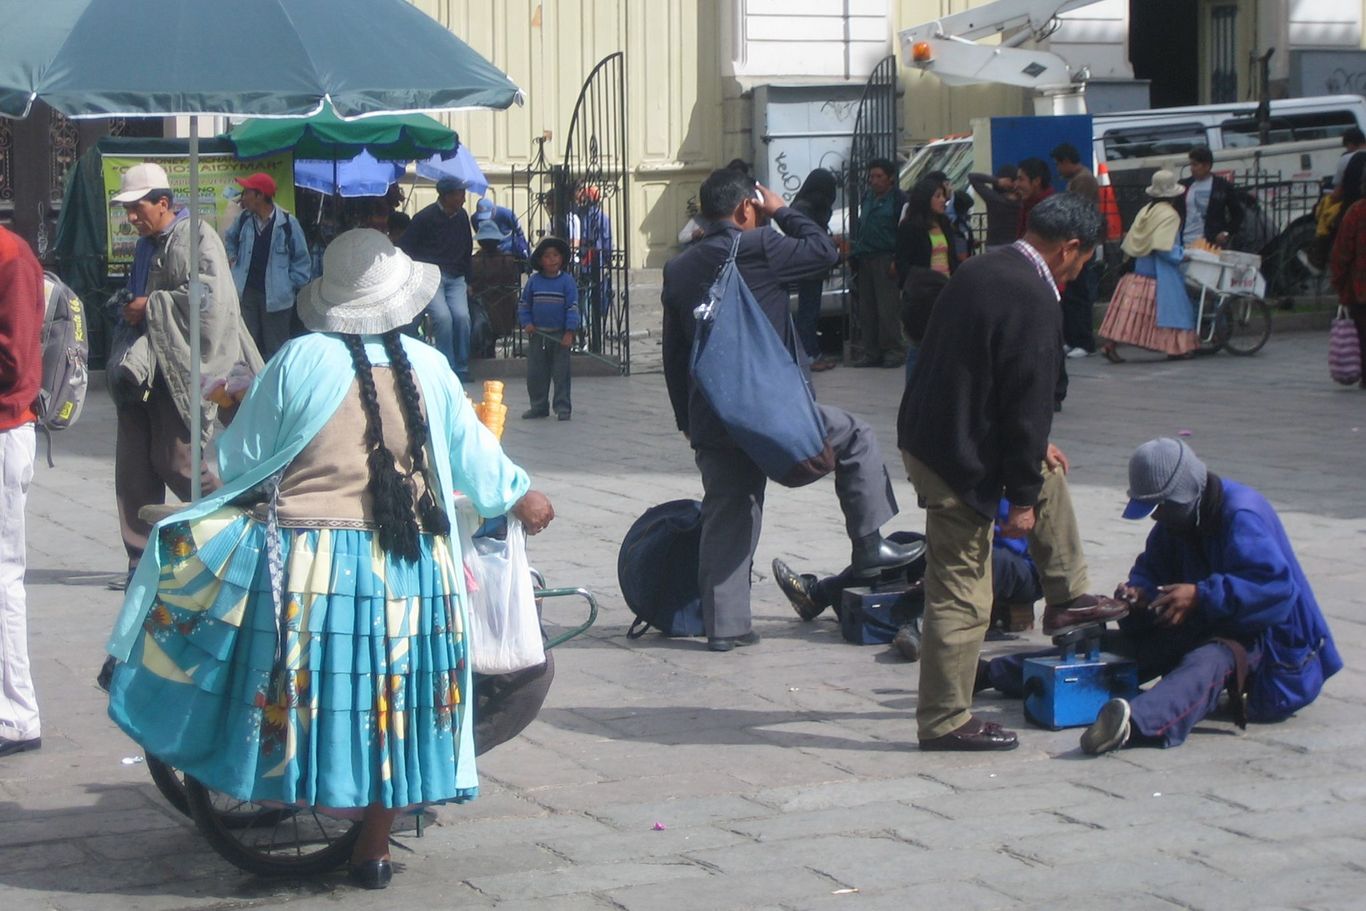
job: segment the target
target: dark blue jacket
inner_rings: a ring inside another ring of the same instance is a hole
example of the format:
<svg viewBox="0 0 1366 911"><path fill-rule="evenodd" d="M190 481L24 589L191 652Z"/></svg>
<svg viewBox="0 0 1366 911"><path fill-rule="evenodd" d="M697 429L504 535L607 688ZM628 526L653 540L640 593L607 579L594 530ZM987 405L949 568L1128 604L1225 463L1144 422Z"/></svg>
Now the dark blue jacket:
<svg viewBox="0 0 1366 911"><path fill-rule="evenodd" d="M1211 484L1222 484L1222 498L1215 497L1214 515L1202 515L1197 532L1187 534L1157 522L1131 571L1128 584L1143 591L1150 600L1158 596L1157 586L1192 582L1197 588L1197 606L1185 622L1197 626L1206 638L1234 638L1263 653L1249 693L1248 716L1254 720L1275 720L1313 702L1320 684L1343 666L1326 622L1274 509L1259 493L1243 484L1211 477ZM1132 633L1137 625L1125 622L1120 624Z"/></svg>
<svg viewBox="0 0 1366 911"><path fill-rule="evenodd" d="M578 293L574 278L563 271L552 278L538 272L531 275L524 288L517 312L519 326L533 325L539 330L551 332L577 331L580 327L580 316L578 308Z"/></svg>

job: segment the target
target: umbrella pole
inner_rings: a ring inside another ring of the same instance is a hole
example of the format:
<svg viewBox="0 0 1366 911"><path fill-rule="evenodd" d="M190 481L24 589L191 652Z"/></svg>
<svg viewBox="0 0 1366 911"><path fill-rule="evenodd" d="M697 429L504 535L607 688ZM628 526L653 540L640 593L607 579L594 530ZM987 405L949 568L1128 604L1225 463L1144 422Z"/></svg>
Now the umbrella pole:
<svg viewBox="0 0 1366 911"><path fill-rule="evenodd" d="M191 425L190 429L191 457L191 504L201 499L202 426L200 304L201 299L200 266L200 237L198 149L198 117L191 115L190 120L189 149L189 169L190 221L189 256L191 265L189 289L189 332L191 372L189 389Z"/></svg>

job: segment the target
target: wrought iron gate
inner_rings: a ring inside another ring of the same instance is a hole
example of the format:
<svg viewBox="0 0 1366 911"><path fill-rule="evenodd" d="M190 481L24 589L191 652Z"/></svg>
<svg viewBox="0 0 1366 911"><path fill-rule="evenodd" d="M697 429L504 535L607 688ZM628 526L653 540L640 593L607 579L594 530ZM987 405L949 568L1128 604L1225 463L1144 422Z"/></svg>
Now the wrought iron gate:
<svg viewBox="0 0 1366 911"><path fill-rule="evenodd" d="M844 180L846 211L845 235L851 245L859 230L859 208L867 183L867 165L872 160L885 159L895 164L898 138L897 117L897 57L890 55L877 64L866 83L859 105ZM846 278L845 298L849 327L845 337L861 345L862 339L856 283ZM850 276L850 270L844 269L844 276Z"/></svg>
<svg viewBox="0 0 1366 911"><path fill-rule="evenodd" d="M527 168L514 171L514 196L524 192L528 204L524 220L532 245L548 233L567 239L574 251L573 266L579 289L583 348L592 355L614 364L623 375L630 371L628 269L631 228L629 209L629 184L624 55L618 51L600 61L586 78L574 107L562 164L552 164L546 156L547 137L536 138L537 156Z"/></svg>
<svg viewBox="0 0 1366 911"><path fill-rule="evenodd" d="M869 161L880 158L895 162L898 138L897 117L897 57L890 55L877 64L865 85L858 109L845 178L845 196L848 206L847 232L852 237L857 229L859 203L866 187L867 165Z"/></svg>

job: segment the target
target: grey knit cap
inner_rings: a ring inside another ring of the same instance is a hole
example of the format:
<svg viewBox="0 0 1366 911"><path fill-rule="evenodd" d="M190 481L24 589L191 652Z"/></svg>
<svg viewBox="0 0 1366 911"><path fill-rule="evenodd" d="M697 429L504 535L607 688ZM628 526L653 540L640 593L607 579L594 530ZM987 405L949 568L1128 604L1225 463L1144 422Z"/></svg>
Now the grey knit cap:
<svg viewBox="0 0 1366 911"><path fill-rule="evenodd" d="M1185 505L1195 503L1203 493L1207 477L1207 468L1185 442L1170 438L1158 438L1142 444L1133 454L1129 463L1129 502L1123 513L1125 519L1138 519L1148 517L1163 501Z"/></svg>

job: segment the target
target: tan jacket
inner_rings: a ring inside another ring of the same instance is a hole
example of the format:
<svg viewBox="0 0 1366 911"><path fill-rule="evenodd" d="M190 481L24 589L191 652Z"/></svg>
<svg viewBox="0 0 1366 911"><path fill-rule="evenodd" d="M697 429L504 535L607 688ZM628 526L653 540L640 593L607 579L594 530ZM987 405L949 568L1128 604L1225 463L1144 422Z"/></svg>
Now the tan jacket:
<svg viewBox="0 0 1366 911"><path fill-rule="evenodd" d="M181 218L173 224L160 250L154 255L149 276L146 316L146 335L155 365L171 392L177 408L187 427L191 426L191 395L200 397L200 390L190 388L189 285L191 270L189 255L190 218ZM199 221L200 329L201 377L224 377L236 361L244 361L257 373L263 362L241 316L239 302L222 240L209 220ZM201 431L207 436L216 416L216 405L203 401Z"/></svg>

